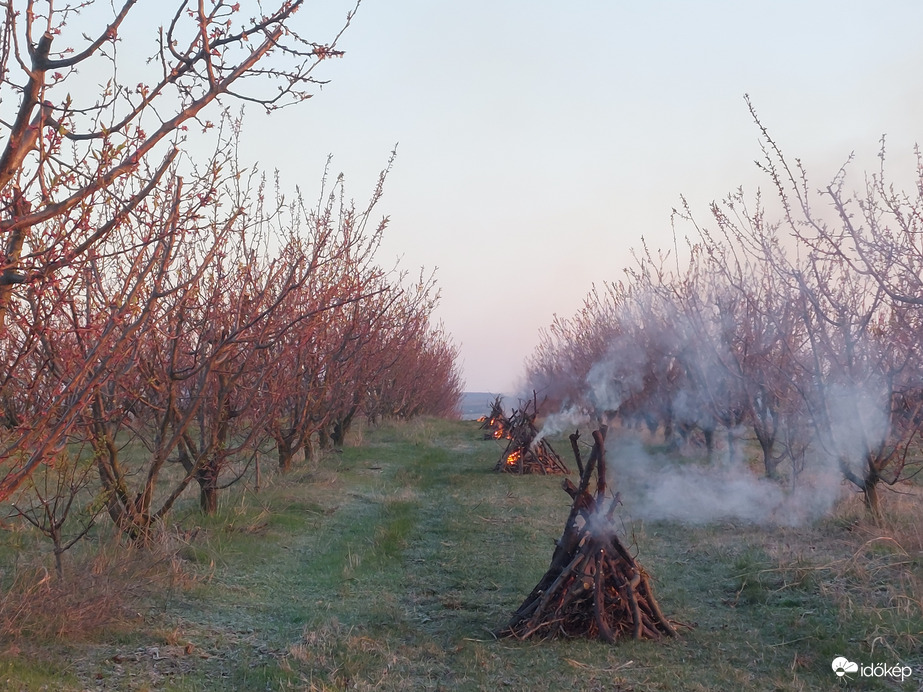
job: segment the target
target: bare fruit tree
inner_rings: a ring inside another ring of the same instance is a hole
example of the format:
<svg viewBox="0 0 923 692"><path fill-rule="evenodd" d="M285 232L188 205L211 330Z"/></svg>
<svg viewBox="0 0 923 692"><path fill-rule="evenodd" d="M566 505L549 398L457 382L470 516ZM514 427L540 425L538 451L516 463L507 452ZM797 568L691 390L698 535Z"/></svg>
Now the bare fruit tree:
<svg viewBox="0 0 923 692"><path fill-rule="evenodd" d="M0 500L10 496L38 465L57 454L79 411L132 350L124 348L125 340L145 326L159 296L145 287L164 280L178 239L177 215L189 212L188 195L199 195L204 204L217 193L206 184L217 172L193 166L183 155L190 129L212 131L229 101L253 103L270 110L302 101L320 81L313 74L321 61L341 54L336 42L353 17L349 13L340 32L322 43L305 39L295 20L304 0L281 0L273 6L254 2L173 2L151 6L128 0L114 6L99 2L65 3L8 0L0 4L0 122L5 140L0 151L0 344L5 356L0 384L5 430L0 437ZM100 338L96 345L67 339L63 345L76 348L67 378L55 369L55 330L87 306L75 291L77 284L118 253L127 253L142 262L105 314L90 316ZM147 61L124 55L123 33L132 33L131 52L144 51L145 42L134 35L150 26ZM145 67L140 81L122 81Z"/></svg>
<svg viewBox="0 0 923 692"><path fill-rule="evenodd" d="M787 159L747 101L761 135L763 158L757 162L770 181L771 200L739 190L710 205L709 225L699 223L685 200L672 219L692 228L688 261L681 264L644 246L627 272L629 286L612 297L591 293L584 308L571 320L557 318L530 362L530 384L541 391L563 392L573 401L592 399L598 389L607 392L616 414L629 424L642 419L652 433L662 427L665 441L677 430L685 438L698 427L710 449L715 429L725 430L731 458L739 449L736 432L749 426L760 445L765 475L774 477L784 462L793 482L804 472L825 478L831 468L861 493L871 517L881 519L881 488L896 485L919 471L921 423L923 419L923 376L919 338L923 314L923 246L923 159L918 150L913 192L902 192L885 176L883 145L881 170L868 177L861 193L848 193L850 158L829 183L815 189L800 159Z"/></svg>

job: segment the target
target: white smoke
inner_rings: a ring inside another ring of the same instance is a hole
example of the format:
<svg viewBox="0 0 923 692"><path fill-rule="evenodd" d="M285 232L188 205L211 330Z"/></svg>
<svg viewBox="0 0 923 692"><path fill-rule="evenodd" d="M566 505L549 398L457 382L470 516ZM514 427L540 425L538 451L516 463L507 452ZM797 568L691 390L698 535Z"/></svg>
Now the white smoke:
<svg viewBox="0 0 923 692"><path fill-rule="evenodd" d="M825 436L827 452L852 467L853 471L862 476L867 454L883 448L887 443L890 431L890 421L886 412L887 400L884 387L880 384L876 387L873 380L860 384L845 385L841 384L828 386L825 391L825 399L829 430Z"/></svg>
<svg viewBox="0 0 923 692"><path fill-rule="evenodd" d="M597 411L615 411L634 393L644 388L642 374L645 368L646 354L632 341L624 335L615 339L610 345L607 357L594 364L587 373L586 384L588 391L588 399Z"/></svg>
<svg viewBox="0 0 923 692"><path fill-rule="evenodd" d="M559 436L578 429L584 429L594 425L586 411L576 406L571 406L560 412L549 415L543 420L541 429L529 446L534 448L545 438L551 436Z"/></svg>
<svg viewBox="0 0 923 692"><path fill-rule="evenodd" d="M623 437L616 440L610 438L606 456L610 486L619 493L626 508L633 517L651 520L669 520L695 524L723 521L740 521L769 525L800 525L819 519L830 511L843 492L842 477L834 464L817 459L800 475L793 487L786 487L779 482L757 475L741 463L715 464L683 463L671 455L649 454L638 440Z"/></svg>

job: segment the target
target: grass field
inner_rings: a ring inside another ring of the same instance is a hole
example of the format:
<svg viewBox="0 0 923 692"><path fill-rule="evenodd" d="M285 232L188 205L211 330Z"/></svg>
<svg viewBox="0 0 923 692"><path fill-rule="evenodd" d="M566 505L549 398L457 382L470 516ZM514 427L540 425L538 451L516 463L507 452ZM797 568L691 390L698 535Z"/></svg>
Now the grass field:
<svg viewBox="0 0 923 692"><path fill-rule="evenodd" d="M421 421L364 432L362 442L285 477L264 477L261 491L240 487L225 494L219 516L203 518L191 496L152 551L114 550L102 534L79 552L65 555L68 588L60 588L31 557L37 548L31 533L10 524L0 534L0 577L5 593L0 609L0 690L752 690L923 689L923 507L917 487L902 495L886 495L887 525L878 529L864 521L858 499L848 501L827 519L802 528L727 523L687 526L674 522L643 522L622 514L625 538L652 576L663 611L679 624L680 638L661 642L518 641L493 637L545 571L570 505L557 477L496 475L492 470L501 450L496 441L484 441L475 422ZM909 666L913 672L902 684L893 677L838 679L830 665L837 655L859 663Z"/></svg>

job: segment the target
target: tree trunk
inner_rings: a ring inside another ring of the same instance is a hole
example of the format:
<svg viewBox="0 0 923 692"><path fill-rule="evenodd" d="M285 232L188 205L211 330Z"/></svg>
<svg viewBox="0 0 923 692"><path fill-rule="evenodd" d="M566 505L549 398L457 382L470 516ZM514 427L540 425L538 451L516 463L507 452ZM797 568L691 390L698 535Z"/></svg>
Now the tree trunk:
<svg viewBox="0 0 923 692"><path fill-rule="evenodd" d="M729 463L734 463L737 461L738 453L738 440L735 427L727 427L727 434L728 456Z"/></svg>
<svg viewBox="0 0 923 692"><path fill-rule="evenodd" d="M213 464L206 464L196 472L196 479L200 488L200 507L202 512L207 515L212 515L216 513L218 508L218 497L217 470L213 468Z"/></svg>
<svg viewBox="0 0 923 692"><path fill-rule="evenodd" d="M881 477L876 469L871 469L867 475L862 489L865 506L869 514L876 525L881 524L882 520L879 497L879 484Z"/></svg>
<svg viewBox="0 0 923 692"><path fill-rule="evenodd" d="M313 436L308 436L303 446L304 453L306 462L314 462L318 457L319 440L317 442Z"/></svg>
<svg viewBox="0 0 923 692"><path fill-rule="evenodd" d="M282 473L288 473L291 469L294 452L288 439L283 436L276 437L276 439L279 467L279 471Z"/></svg>
<svg viewBox="0 0 923 692"><path fill-rule="evenodd" d="M49 534L53 544L53 551L55 563L55 568L58 581L63 582L64 575L63 568L63 554L65 549L63 546L61 533L58 527L52 525Z"/></svg>
<svg viewBox="0 0 923 692"><path fill-rule="evenodd" d="M334 422L330 436L333 446L338 449L342 448L346 433L348 430L348 422L338 420Z"/></svg>
<svg viewBox="0 0 923 692"><path fill-rule="evenodd" d="M342 448L347 433L357 411L357 407L353 407L346 415L334 422L331 434L331 439L335 448Z"/></svg>
<svg viewBox="0 0 923 692"><path fill-rule="evenodd" d="M714 434L715 430L712 428L702 428L703 433L706 446L707 454L710 460L713 456L714 450Z"/></svg>
<svg viewBox="0 0 923 692"><path fill-rule="evenodd" d="M96 464L102 486L106 496L107 512L116 527L134 543L143 544L149 539L152 520L150 513L150 487L146 486L146 491L132 496L125 483L124 473L119 460L119 449L104 425L100 424L94 427L95 441L98 450Z"/></svg>
<svg viewBox="0 0 923 692"><path fill-rule="evenodd" d="M849 465L848 461L841 459L840 466L844 476L857 487L862 490L865 507L869 515L876 524L880 524L882 520L880 507L879 488L881 477L879 467L871 460L867 460L866 470L863 476L859 476Z"/></svg>
<svg viewBox="0 0 923 692"><path fill-rule="evenodd" d="M672 449L678 447L678 443L676 439L676 434L674 428L672 416L668 415L665 416L663 425L664 429L663 435L665 444Z"/></svg>
<svg viewBox="0 0 923 692"><path fill-rule="evenodd" d="M765 442L763 438L759 438L759 441L763 457L763 463L765 474L767 478L774 478L776 474L776 470L781 460L772 455L774 445L771 440Z"/></svg>
<svg viewBox="0 0 923 692"><path fill-rule="evenodd" d="M775 444L775 434L771 433L768 429L761 424L754 424L753 429L761 449L763 458L763 463L765 474L767 478L773 478L781 459L773 457L773 452Z"/></svg>
<svg viewBox="0 0 923 692"><path fill-rule="evenodd" d="M152 518L149 512L142 508L142 494L138 495L134 501L121 501L117 495L110 494L107 510L114 523L123 534L133 543L137 545L146 545L151 537Z"/></svg>

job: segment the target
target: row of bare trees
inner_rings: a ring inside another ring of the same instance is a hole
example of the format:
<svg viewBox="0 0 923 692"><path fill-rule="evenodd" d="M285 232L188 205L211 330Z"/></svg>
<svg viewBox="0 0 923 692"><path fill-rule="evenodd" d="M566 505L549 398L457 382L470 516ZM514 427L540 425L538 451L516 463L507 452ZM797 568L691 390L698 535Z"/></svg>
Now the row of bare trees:
<svg viewBox="0 0 923 692"><path fill-rule="evenodd" d="M242 476L261 453L275 453L284 471L317 440L341 444L354 418L451 413L461 392L454 344L430 318L438 295L431 277L409 283L407 275L382 269L374 258L388 219L371 222L387 169L365 207L346 199L342 177L323 183L318 202L308 204L300 193L289 199L257 172L239 167L237 155L241 123L224 108L207 117L210 107L232 98L274 109L309 97L316 66L339 53L335 39L321 44L306 40L294 19L302 0L286 0L273 9L264 3L186 2L147 11L166 11L161 29L152 36L149 80L128 88L120 79L145 63L120 57L121 33L139 11L134 0L116 6L9 0L0 4L5 20L0 47L2 125L7 134L0 161L0 501L10 500L42 474L59 470L70 480L38 485L76 492L73 479L99 479L99 505L128 536L145 537L190 485L198 488L203 511L215 511L219 491ZM47 529L61 520L40 492L18 500L23 514ZM93 476L75 470L82 462L92 464ZM99 20L95 35L78 28Z"/></svg>
<svg viewBox="0 0 923 692"><path fill-rule="evenodd" d="M808 465L832 462L863 495L870 513L879 518L881 483L893 484L917 470L921 462L920 427L923 422L923 364L920 341L923 313L923 161L919 155L913 193L899 192L885 177L883 147L881 170L868 177L863 193L847 193L847 166L828 185L815 193L803 168L791 165L750 108L762 134L765 158L761 163L775 193L767 205L759 195L750 201L741 190L711 206L710 225L698 223L686 202L674 216L674 224L693 228L688 264L643 248L625 283L610 283L594 290L574 317L554 321L528 362L529 385L556 398L562 404L645 423L677 443L694 431L711 448L717 430L726 432L730 454L735 456L743 431L749 429L760 447L766 475L775 475L784 462L794 478Z"/></svg>

